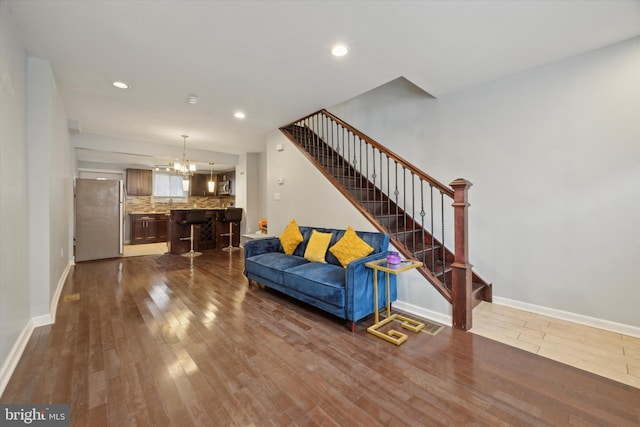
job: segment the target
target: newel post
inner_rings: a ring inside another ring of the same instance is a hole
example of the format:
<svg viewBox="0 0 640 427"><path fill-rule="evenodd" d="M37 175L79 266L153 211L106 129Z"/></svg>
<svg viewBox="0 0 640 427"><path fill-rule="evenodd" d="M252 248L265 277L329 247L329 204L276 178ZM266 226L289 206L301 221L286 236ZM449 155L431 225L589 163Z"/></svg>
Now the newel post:
<svg viewBox="0 0 640 427"><path fill-rule="evenodd" d="M454 248L455 252L452 267L452 307L453 327L464 330L469 330L472 326L472 266L469 262L468 257L468 189L472 186L472 182L459 178L450 183L450 185L454 191L454 201L452 205L454 209Z"/></svg>

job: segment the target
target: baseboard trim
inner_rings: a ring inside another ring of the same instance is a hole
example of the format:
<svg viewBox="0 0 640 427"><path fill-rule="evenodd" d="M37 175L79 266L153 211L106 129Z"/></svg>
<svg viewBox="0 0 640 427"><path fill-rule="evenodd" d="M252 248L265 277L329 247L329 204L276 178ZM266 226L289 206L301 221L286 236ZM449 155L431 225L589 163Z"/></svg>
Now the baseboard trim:
<svg viewBox="0 0 640 427"><path fill-rule="evenodd" d="M532 304L500 297L493 296L493 303L542 315L572 322L629 336L640 338L640 327L633 326L610 321L583 315Z"/></svg>
<svg viewBox="0 0 640 427"><path fill-rule="evenodd" d="M452 317L448 315L418 306L402 301L396 301L393 303L393 307L405 312L427 319L432 320L446 326L452 326Z"/></svg>
<svg viewBox="0 0 640 427"><path fill-rule="evenodd" d="M35 328L55 323L56 312L58 303L64 284L72 266L76 265L70 260L59 280L55 291L51 301L50 312L49 314L33 317L31 318L21 332L13 346L7 358L0 369L0 396L2 395L24 351Z"/></svg>
<svg viewBox="0 0 640 427"><path fill-rule="evenodd" d="M0 369L0 396L2 395L27 345L33 331L35 327L32 319L30 319L25 327L24 327L13 346L8 356Z"/></svg>
<svg viewBox="0 0 640 427"><path fill-rule="evenodd" d="M75 263L70 259L59 280L51 302L50 311L50 323L55 323L57 308L60 296L65 283L71 268Z"/></svg>

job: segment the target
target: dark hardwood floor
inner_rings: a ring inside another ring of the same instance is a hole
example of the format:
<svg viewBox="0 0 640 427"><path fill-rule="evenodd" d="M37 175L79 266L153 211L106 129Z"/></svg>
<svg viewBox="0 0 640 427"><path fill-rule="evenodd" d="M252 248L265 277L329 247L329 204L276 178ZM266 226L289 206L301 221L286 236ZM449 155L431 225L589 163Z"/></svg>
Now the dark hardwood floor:
<svg viewBox="0 0 640 427"><path fill-rule="evenodd" d="M241 252L207 251L194 261L175 255L146 256L81 263L73 268L65 284L55 324L36 329L0 401L4 403L69 403L72 426L167 426L298 426L321 425L356 426L435 426L439 425L536 426L640 426L640 390L472 334L446 328L436 335L409 333L409 341L398 347L365 332L372 319L359 322L355 333L350 333L346 323L268 290L246 286ZM80 300L63 302L63 296L79 293Z"/></svg>

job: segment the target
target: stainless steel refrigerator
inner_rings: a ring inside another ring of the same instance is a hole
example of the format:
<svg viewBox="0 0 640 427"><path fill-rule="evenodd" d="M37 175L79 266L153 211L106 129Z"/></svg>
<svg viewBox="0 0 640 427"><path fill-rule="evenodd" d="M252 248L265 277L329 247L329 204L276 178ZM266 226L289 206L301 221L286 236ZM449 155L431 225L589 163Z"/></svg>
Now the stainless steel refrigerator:
<svg viewBox="0 0 640 427"><path fill-rule="evenodd" d="M125 199L123 185L123 181L119 180L82 179L78 177L75 188L75 258L76 262L118 257L122 256L124 240L124 203Z"/></svg>

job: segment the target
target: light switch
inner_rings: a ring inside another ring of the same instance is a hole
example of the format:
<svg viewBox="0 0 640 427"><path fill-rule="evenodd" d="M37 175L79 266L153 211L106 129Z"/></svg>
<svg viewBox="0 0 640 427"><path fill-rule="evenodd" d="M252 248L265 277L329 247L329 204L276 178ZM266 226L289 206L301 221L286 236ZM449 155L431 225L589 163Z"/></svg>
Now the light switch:
<svg viewBox="0 0 640 427"><path fill-rule="evenodd" d="M275 201L276 200L280 200L280 193L274 193L273 197Z"/></svg>

